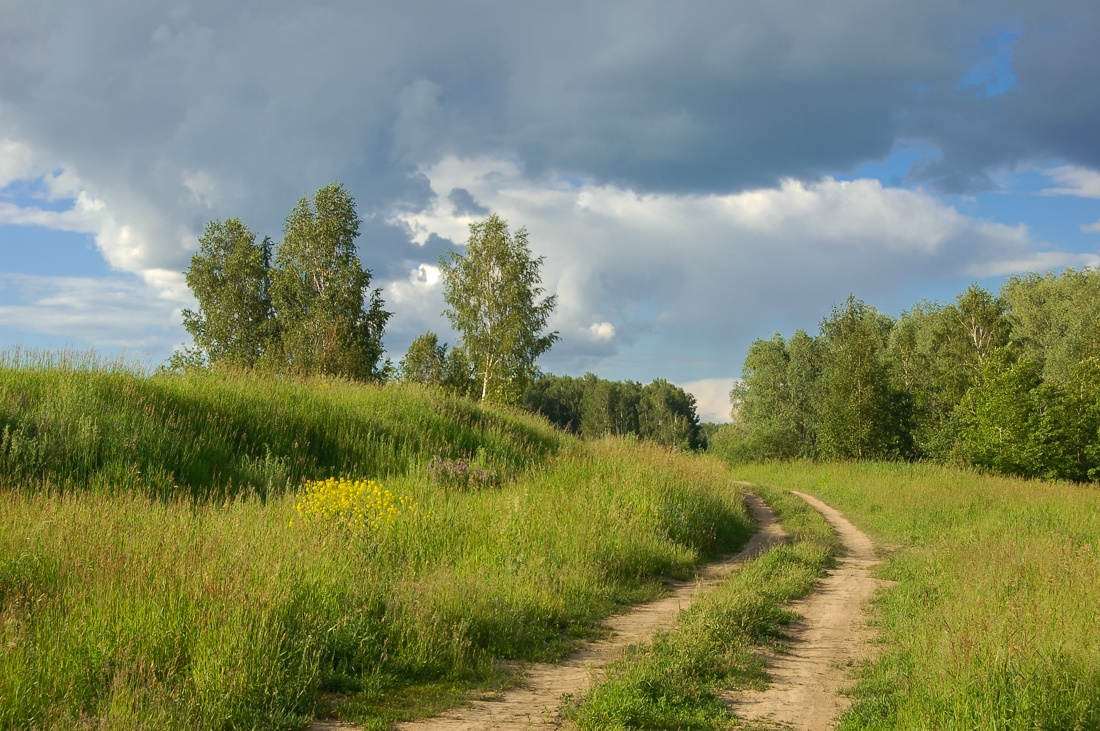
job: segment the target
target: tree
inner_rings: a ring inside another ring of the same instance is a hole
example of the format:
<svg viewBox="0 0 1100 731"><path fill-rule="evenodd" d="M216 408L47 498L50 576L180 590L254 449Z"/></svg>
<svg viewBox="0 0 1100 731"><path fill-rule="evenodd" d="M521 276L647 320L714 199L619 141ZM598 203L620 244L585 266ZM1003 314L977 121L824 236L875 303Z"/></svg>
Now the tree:
<svg viewBox="0 0 1100 731"><path fill-rule="evenodd" d="M585 380L566 376L558 376L551 374L541 374L534 379L521 398L520 405L526 410L543 415L552 423L568 433L576 433L580 431L582 420L582 410Z"/></svg>
<svg viewBox="0 0 1100 731"><path fill-rule="evenodd" d="M434 386L442 386L444 379L444 375L447 358L448 344L439 344L437 333L429 332L415 338L411 344L405 356L399 364L399 377L402 382Z"/></svg>
<svg viewBox="0 0 1100 731"><path fill-rule="evenodd" d="M440 258L447 315L455 329L462 334L461 348L469 360L480 383L481 400L516 401L537 373L535 361L558 340L557 332L543 333L556 304L555 295L538 300L544 290L540 286L540 269L544 258L532 258L528 245L526 229L521 228L512 236L506 222L494 213L486 220L472 224L464 256L454 252Z"/></svg>
<svg viewBox="0 0 1100 731"><path fill-rule="evenodd" d="M439 344L437 333L429 332L415 338L398 367L399 378L403 382L442 387L464 395L469 395L473 388L473 379L469 365L460 351L449 348L448 344Z"/></svg>
<svg viewBox="0 0 1100 731"><path fill-rule="evenodd" d="M683 450L695 450L702 445L699 432L699 424L694 396L663 379L657 379L642 388L638 411L639 435L644 439L654 441L665 446L676 447Z"/></svg>
<svg viewBox="0 0 1100 731"><path fill-rule="evenodd" d="M286 367L300 373L336 375L362 380L381 379L382 334L390 313L384 310L379 289L370 289L371 272L361 266L355 243L361 222L351 196L341 184L333 183L317 191L312 200L302 197L286 220L283 241L276 254L276 269L272 278L272 298L281 331L281 358Z"/></svg>
<svg viewBox="0 0 1100 731"><path fill-rule="evenodd" d="M210 221L199 239L200 249L192 258L185 278L199 304L198 312L187 309L182 312L185 329L193 336L198 358L191 356L193 361L205 359L212 363L224 363L239 367L253 367L269 353L276 338L270 288L271 242L266 237L260 245L256 243L255 236L238 218Z"/></svg>
<svg viewBox="0 0 1100 731"><path fill-rule="evenodd" d="M889 320L850 295L843 307L834 307L831 316L822 322L821 331L825 346L821 383L819 435L824 456L843 459L877 459L911 456L910 408L906 395L892 388L884 357L885 341L889 333Z"/></svg>

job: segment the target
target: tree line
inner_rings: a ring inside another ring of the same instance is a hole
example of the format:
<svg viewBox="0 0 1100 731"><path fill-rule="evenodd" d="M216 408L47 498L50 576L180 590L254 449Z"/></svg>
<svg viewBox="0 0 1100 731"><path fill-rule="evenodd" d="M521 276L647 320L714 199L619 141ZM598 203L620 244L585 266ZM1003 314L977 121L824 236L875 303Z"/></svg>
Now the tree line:
<svg viewBox="0 0 1100 731"><path fill-rule="evenodd" d="M417 337L396 366L384 358L383 333L390 316L378 288L371 287L372 272L361 264L356 243L361 223L351 196L341 184L333 183L299 200L285 221L282 242L260 239L238 218L208 222L185 277L200 306L183 312L183 325L193 338L193 346L174 355L167 368L226 367L299 375L325 375L378 383L393 380L442 388L474 399L513 404L541 413L565 430L589 437L629 434L690 450L702 445L693 396L662 379L645 386L635 382L611 382L589 375L579 379L542 374L535 363L559 338L546 327L557 302L555 296L544 296L540 273L543 259L531 255L525 228L513 232L496 213L472 224L464 253L451 252L439 260L447 317L460 338L453 347L431 331Z"/></svg>
<svg viewBox="0 0 1100 731"><path fill-rule="evenodd" d="M1081 481L1100 480L1100 271L1088 268L1055 274L1018 276L1008 279L996 295L974 284L949 304L921 302L894 320L853 296L823 319L816 336L800 330L787 340L780 335L752 342L745 359L742 379L731 393L733 423L714 435L715 447L736 460L779 458L911 460L924 459L963 464L1011 475Z"/></svg>

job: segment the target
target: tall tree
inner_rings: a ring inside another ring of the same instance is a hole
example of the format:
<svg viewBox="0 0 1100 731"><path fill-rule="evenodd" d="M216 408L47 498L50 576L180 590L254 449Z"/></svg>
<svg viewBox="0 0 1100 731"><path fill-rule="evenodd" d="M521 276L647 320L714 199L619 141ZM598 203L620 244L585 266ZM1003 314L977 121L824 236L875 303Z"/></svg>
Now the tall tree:
<svg viewBox="0 0 1100 731"><path fill-rule="evenodd" d="M884 357L885 341L889 333L889 320L851 295L842 307L834 307L831 316L822 322L821 333L826 344L820 395L820 439L824 456L843 459L877 459L910 455L909 406L905 395L892 389Z"/></svg>
<svg viewBox="0 0 1100 731"><path fill-rule="evenodd" d="M494 213L483 221L471 224L465 254L452 253L440 259L448 317L455 329L463 335L461 345L480 382L480 399L515 402L538 372L534 362L558 340L557 332L543 333L556 302L555 295L538 300L544 291L540 285L540 269L544 258L533 258L528 245L526 229L521 228L512 236L506 222Z"/></svg>
<svg viewBox="0 0 1100 731"><path fill-rule="evenodd" d="M449 348L447 343L439 344L437 333L429 332L415 338L398 367L398 376L402 382L444 387L452 391L466 395L472 391L472 375L468 364L459 350Z"/></svg>
<svg viewBox="0 0 1100 731"><path fill-rule="evenodd" d="M638 409L639 433L642 438L654 441L665 446L676 447L683 450L694 450L701 446L699 424L694 396L663 379L657 379L642 388Z"/></svg>
<svg viewBox="0 0 1100 731"><path fill-rule="evenodd" d="M336 375L362 380L381 379L382 334L390 313L384 310L379 289L371 289L371 272L362 266L355 245L361 222L351 196L341 184L333 183L317 191L312 200L302 197L286 220L283 241L276 254L276 268L272 280L272 298L281 331L282 359L287 367L297 372Z"/></svg>
<svg viewBox="0 0 1100 731"><path fill-rule="evenodd" d="M198 311L187 309L182 312L184 328L193 336L196 348L210 363L224 363L239 367L253 367L270 351L276 336L270 288L271 242L266 238L258 245L255 236L238 218L210 221L199 239L200 250L192 257L189 268L185 274L187 283L199 303Z"/></svg>

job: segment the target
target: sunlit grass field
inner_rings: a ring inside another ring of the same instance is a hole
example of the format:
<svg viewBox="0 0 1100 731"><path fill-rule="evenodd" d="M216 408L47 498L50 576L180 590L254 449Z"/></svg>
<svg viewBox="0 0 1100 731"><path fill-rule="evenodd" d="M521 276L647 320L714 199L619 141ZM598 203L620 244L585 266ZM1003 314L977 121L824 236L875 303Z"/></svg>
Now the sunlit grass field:
<svg viewBox="0 0 1100 731"><path fill-rule="evenodd" d="M484 408L434 392L323 381L300 383L225 376L154 377L92 363L7 363L0 374L0 729L303 729L332 692L352 699L336 712L376 725L407 710L393 707L393 699L432 696L436 689L502 682L496 660L546 660L562 656L578 637L592 636L599 618L633 601L655 596L668 576L683 576L704 558L740 546L752 528L725 465L627 441L580 443L557 433L537 418ZM427 465L435 458L467 462L501 477L501 487L458 487L434 478ZM347 520L329 519L355 484L367 506ZM334 477L333 500L316 482ZM304 498L320 494L324 510Z"/></svg>
<svg viewBox="0 0 1100 731"><path fill-rule="evenodd" d="M733 470L738 478L813 494L841 511L885 549L888 559L880 575L901 583L883 594L875 609L884 643L884 654L862 674L854 706L842 723L841 729L1100 729L1100 490L1092 487L992 477L942 467L896 464L785 464L739 465Z"/></svg>

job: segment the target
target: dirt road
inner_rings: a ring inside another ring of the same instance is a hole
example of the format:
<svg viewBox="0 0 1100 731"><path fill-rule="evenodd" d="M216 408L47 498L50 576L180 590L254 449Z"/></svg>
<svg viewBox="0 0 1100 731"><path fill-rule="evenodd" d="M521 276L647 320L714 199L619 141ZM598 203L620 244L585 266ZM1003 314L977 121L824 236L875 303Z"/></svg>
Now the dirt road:
<svg viewBox="0 0 1100 731"><path fill-rule="evenodd" d="M877 562L872 542L837 511L811 496L794 492L821 513L838 532L846 549L836 568L820 582L812 595L790 606L804 618L788 628L792 636L787 653L767 656L767 668L773 682L764 691L727 693L724 698L738 718L796 731L824 731L833 727L836 719L849 704L848 699L837 692L846 685L846 675L851 666L868 656L874 647L868 643L872 637L860 609L879 587L891 583L871 578L870 570Z"/></svg>
<svg viewBox="0 0 1100 731"><path fill-rule="evenodd" d="M794 492L822 514L840 534L846 550L836 569L819 582L813 595L790 606L804 618L790 627L789 652L765 658L772 683L764 691L737 691L722 696L739 718L755 723L753 728L770 727L807 731L829 730L849 702L837 692L845 685L848 668L869 654L871 633L863 621L862 606L884 582L870 577L870 569L877 561L871 541L835 510L810 496ZM564 694L583 694L603 667L618 656L623 649L673 625L680 610L689 607L697 593L722 580L733 568L786 538L769 507L754 494L746 492L746 500L760 528L740 554L703 568L695 581L677 583L668 596L607 620L606 625L613 633L609 639L588 644L561 664L527 665L523 685L491 700L476 700L432 718L396 725L400 731L504 731L559 728L562 722L557 709ZM309 731L352 731L358 727L342 722L317 721Z"/></svg>
<svg viewBox="0 0 1100 731"><path fill-rule="evenodd" d="M697 593L720 581L740 564L783 540L785 536L767 505L753 493L746 493L745 500L760 528L742 551L729 559L708 565L701 570L694 581L677 582L666 597L640 606L627 613L609 618L605 624L613 633L608 639L590 643L560 664L535 664L526 666L523 687L505 692L495 699L473 701L469 705L452 709L439 716L396 725L402 731L505 731L560 727L561 719L557 710L564 694L576 695L585 692L601 669L630 645L651 638L656 632L672 627L680 610L689 607ZM350 731L359 728L351 724L319 720L310 727L310 731Z"/></svg>

